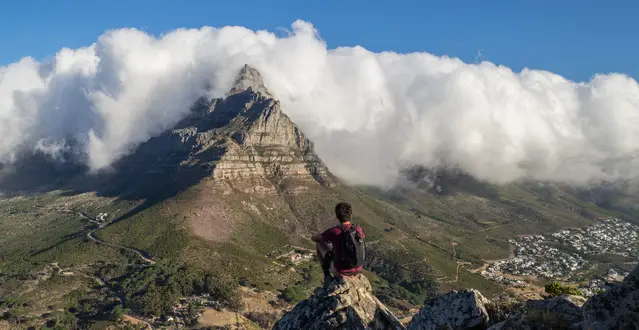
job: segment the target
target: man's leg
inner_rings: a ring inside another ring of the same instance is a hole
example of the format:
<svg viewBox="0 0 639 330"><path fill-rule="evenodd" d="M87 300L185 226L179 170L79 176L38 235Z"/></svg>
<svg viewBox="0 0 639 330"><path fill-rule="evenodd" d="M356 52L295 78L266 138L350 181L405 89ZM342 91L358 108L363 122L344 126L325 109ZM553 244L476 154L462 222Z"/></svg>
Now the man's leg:
<svg viewBox="0 0 639 330"><path fill-rule="evenodd" d="M332 247L328 243L324 242L317 242L316 245L317 258L321 265L325 276L325 278L330 276L330 263L332 259Z"/></svg>

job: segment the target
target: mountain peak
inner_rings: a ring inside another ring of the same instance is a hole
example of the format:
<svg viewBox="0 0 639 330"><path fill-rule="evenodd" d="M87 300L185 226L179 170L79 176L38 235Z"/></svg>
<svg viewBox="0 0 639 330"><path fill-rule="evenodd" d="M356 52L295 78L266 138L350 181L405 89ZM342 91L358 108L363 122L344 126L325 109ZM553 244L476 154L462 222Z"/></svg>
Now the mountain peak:
<svg viewBox="0 0 639 330"><path fill-rule="evenodd" d="M240 93L250 89L257 93L261 93L267 96L272 98L272 96L265 86L263 80L262 76L258 70L252 67L247 64L246 63L238 73L234 83L228 95L232 95Z"/></svg>
<svg viewBox="0 0 639 330"><path fill-rule="evenodd" d="M186 182L180 176L189 176L195 182L199 182L205 177L212 178L220 188L237 190L247 193L266 194L284 190L291 192L300 192L317 185L329 187L334 183L326 166L314 151L312 143L281 109L279 102L272 97L263 84L262 76L255 68L245 65L238 73L234 85L226 97L212 99L200 98L192 105L190 114L171 129L148 141L138 148L134 154L122 161L124 167L128 167L137 172L144 171L153 175L163 174L170 182ZM158 183L156 178L148 182ZM169 174L177 176L170 179Z"/></svg>

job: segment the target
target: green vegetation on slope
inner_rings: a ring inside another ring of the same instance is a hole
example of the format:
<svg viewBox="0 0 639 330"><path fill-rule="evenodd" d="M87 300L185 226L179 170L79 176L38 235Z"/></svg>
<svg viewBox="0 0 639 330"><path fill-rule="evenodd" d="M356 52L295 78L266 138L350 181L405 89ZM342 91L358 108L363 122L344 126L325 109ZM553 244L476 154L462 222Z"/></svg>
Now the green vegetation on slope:
<svg viewBox="0 0 639 330"><path fill-rule="evenodd" d="M152 315L159 316L169 314L173 309L179 298L207 294L210 300L218 302L221 307L226 307L235 310L240 310L242 304L237 292L237 285L221 278L209 272L184 265L175 264L166 262L161 262L142 269L135 269L118 280L116 285L124 294L127 307L140 312L143 315Z"/></svg>
<svg viewBox="0 0 639 330"><path fill-rule="evenodd" d="M559 282L551 282L544 286L545 293L550 297L554 297L562 295L582 295L581 291L580 291L575 287L565 285Z"/></svg>
<svg viewBox="0 0 639 330"><path fill-rule="evenodd" d="M276 194L259 197L235 191L225 195L203 186L141 209L96 232L96 236L109 243L134 248L153 256L159 264L143 267L138 256L125 250L91 241L85 235L95 227L73 212L80 210L91 216L107 211L113 218L127 213L141 204L133 201L109 200L91 195L65 196L53 193L37 197L22 197L0 201L0 228L7 231L0 239L4 249L0 253L0 294L21 292L21 283L34 278L34 272L51 262L90 277L97 267L100 277L108 278L111 286L126 293L126 306L143 313L159 315L168 311L172 302L183 295L209 293L231 302L235 286L240 282L261 289L280 291L282 299L293 302L306 298L321 282L322 272L314 261L298 264L275 259L267 254L291 243L313 249L309 236L336 224L332 209L336 202L344 200L353 204L355 222L363 226L369 243L370 258L366 265L367 272L376 293L385 304L407 310L438 292L467 287L479 288L487 297L502 292L502 286L468 270L481 266L485 261L508 257L510 250L509 240L517 235L543 233L566 227L582 227L593 223L597 217L613 213L560 189L543 189L533 185L484 186L476 182L459 182L446 185L447 192L440 195L411 188L383 191L371 188L354 188L341 185L329 189L309 185L306 190L284 189ZM231 210L232 230L227 237L214 241L197 236L186 222L187 216L206 207L206 203L195 204L202 194ZM33 316L33 298L25 294L26 306L11 311ZM72 298L59 295L58 302ZM96 290L86 283L86 291ZM299 183L288 182L292 189ZM137 264L133 269L125 264Z"/></svg>

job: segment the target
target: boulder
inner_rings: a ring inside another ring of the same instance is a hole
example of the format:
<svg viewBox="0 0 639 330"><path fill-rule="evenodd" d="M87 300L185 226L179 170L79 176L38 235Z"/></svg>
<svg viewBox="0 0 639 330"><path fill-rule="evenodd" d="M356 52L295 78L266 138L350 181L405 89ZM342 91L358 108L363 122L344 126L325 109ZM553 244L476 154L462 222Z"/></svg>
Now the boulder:
<svg viewBox="0 0 639 330"><path fill-rule="evenodd" d="M578 296L565 295L543 300L530 300L525 303L522 311L489 328L491 330L519 329L526 330L565 329L580 329L581 325L582 315L581 305L585 303L585 298Z"/></svg>
<svg viewBox="0 0 639 330"><path fill-rule="evenodd" d="M624 280L621 284L613 286L603 293L594 296L587 301L583 307L583 319L582 328L590 330L617 329L639 329L639 266L637 266Z"/></svg>
<svg viewBox="0 0 639 330"><path fill-rule="evenodd" d="M585 301L583 297L568 295L565 295L543 300L528 300L525 305L526 314L540 319L540 321L546 320L554 324L562 324L567 326L571 326L582 321L582 314L581 305L583 305Z"/></svg>
<svg viewBox="0 0 639 330"><path fill-rule="evenodd" d="M509 330L513 329L522 330L551 330L553 329L549 326L542 324L535 320L530 318L526 315L522 314L517 314L510 317L506 320L496 324L488 328L488 330Z"/></svg>
<svg viewBox="0 0 639 330"><path fill-rule="evenodd" d="M307 299L300 302L290 311L283 316L274 326L274 330L302 329L307 330L334 329L406 329L399 321L372 293L372 288L366 277L362 274L352 277L334 279L323 288L317 289L314 295Z"/></svg>
<svg viewBox="0 0 639 330"><path fill-rule="evenodd" d="M473 289L468 290L454 291L426 301L424 307L421 308L418 314L414 316L408 326L408 330L472 329L484 329L488 326L489 317L485 305L490 302L478 291Z"/></svg>

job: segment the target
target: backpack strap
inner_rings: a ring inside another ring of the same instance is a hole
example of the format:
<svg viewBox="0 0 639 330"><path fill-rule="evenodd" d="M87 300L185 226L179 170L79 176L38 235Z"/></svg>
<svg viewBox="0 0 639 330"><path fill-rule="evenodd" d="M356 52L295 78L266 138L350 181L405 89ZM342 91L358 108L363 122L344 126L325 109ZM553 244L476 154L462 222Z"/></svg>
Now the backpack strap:
<svg viewBox="0 0 639 330"><path fill-rule="evenodd" d="M346 227L342 224L340 223L338 226L342 232L350 231L353 230L357 230L358 227L360 227L356 224L351 222L351 226L350 229L346 229Z"/></svg>

